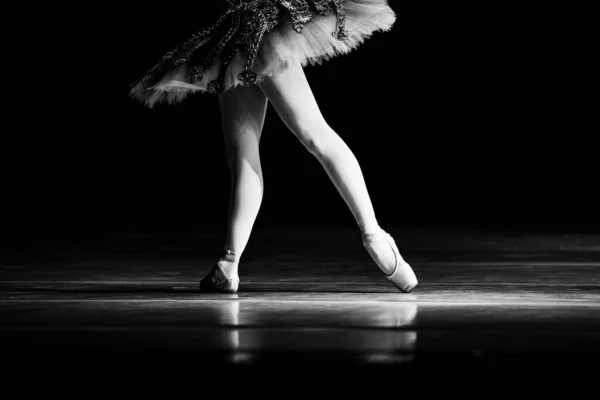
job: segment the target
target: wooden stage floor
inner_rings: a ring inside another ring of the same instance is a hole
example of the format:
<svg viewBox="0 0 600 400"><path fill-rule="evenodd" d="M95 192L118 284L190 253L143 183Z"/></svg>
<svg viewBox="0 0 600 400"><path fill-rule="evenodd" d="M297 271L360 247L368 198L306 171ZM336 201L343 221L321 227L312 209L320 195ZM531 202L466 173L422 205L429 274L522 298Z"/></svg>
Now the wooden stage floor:
<svg viewBox="0 0 600 400"><path fill-rule="evenodd" d="M40 240L3 250L1 261L0 304L2 315L0 330L3 357L18 371L52 371L57 374L100 373L109 381L137 372L153 377L184 373L206 378L234 374L249 377L305 374L323 377L322 372L345 371L344 381L368 371L382 375L373 382L392 376L451 376L505 379L508 375L531 383L536 370L547 383L550 376L583 378L597 367L600 353L600 235L565 233L523 233L423 228L401 229L385 228L394 236L403 255L416 272L421 284L410 294L400 293L384 278L361 245L359 234L353 228L266 228L255 230L240 264L240 291L236 294L198 294L197 281L214 265L222 246L222 233L208 230L146 230L118 232L75 240Z"/></svg>

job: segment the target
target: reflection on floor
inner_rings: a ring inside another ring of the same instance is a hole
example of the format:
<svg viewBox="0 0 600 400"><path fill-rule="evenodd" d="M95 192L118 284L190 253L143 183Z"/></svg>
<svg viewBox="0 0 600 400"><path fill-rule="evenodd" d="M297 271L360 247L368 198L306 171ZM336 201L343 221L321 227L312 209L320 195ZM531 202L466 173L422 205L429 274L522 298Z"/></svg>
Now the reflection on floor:
<svg viewBox="0 0 600 400"><path fill-rule="evenodd" d="M63 242L46 241L31 243L4 253L2 259L0 290L2 313L0 329L5 359L22 366L60 369L55 360L67 361L72 370L124 371L181 371L208 376L234 371L278 373L300 367L305 373L317 371L363 371L375 366L379 374L423 376L423 372L453 375L504 376L508 371L520 376L527 371L586 374L588 362L596 363L600 354L600 237L587 234L518 234L466 231L388 229L419 277L420 286L409 294L400 293L384 279L363 248L354 229L296 229L265 229L254 233L242 262L240 291L236 294L201 294L196 291L198 280L212 267L221 247L221 236L213 232L162 231L117 233L92 239Z"/></svg>

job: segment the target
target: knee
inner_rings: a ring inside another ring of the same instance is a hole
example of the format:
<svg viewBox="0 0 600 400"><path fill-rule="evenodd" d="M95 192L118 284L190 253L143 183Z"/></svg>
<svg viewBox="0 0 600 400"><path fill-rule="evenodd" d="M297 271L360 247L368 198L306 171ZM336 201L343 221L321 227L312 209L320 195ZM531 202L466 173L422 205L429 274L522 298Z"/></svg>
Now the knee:
<svg viewBox="0 0 600 400"><path fill-rule="evenodd" d="M332 130L325 121L305 121L298 124L296 128L296 135L306 149L311 153L315 155L321 154L326 148L331 137Z"/></svg>
<svg viewBox="0 0 600 400"><path fill-rule="evenodd" d="M225 151L226 150L227 163L232 170L237 169L244 164L249 164L253 166L260 165L259 145L258 141L252 140L241 141L235 140L226 141Z"/></svg>
<svg viewBox="0 0 600 400"><path fill-rule="evenodd" d="M230 170L234 172L238 171L245 166L249 166L253 169L260 169L261 166L259 154L257 153L242 152L236 151L234 152L229 152L227 155L227 162Z"/></svg>
<svg viewBox="0 0 600 400"><path fill-rule="evenodd" d="M231 170L235 172L241 168L245 165L249 165L252 167L260 167L260 158L257 146L248 145L246 146L236 146L228 147L226 151L227 158L227 162Z"/></svg>
<svg viewBox="0 0 600 400"><path fill-rule="evenodd" d="M238 167L241 163L241 157L235 154L228 153L227 156L227 163L231 171L234 171L238 169Z"/></svg>

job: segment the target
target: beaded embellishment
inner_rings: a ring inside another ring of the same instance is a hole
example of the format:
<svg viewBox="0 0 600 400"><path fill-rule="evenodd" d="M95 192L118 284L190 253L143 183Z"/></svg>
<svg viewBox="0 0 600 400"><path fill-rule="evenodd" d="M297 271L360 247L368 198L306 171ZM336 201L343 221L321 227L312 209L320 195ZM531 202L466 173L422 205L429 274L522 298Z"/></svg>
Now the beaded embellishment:
<svg viewBox="0 0 600 400"><path fill-rule="evenodd" d="M204 74L217 59L222 61L219 76L208 84L208 91L212 93L221 93L224 89L224 81L225 71L235 55L239 52L247 58L244 68L238 77L245 85L256 83L257 75L253 70L261 41L264 35L270 32L278 25L281 11L289 11L294 31L301 33L304 25L312 19L315 14L324 15L336 13L336 28L332 35L341 42L347 38L345 27L345 12L342 0L221 0L227 2L224 11L213 24L200 30L163 56L160 61L132 86L146 81L157 80L170 70L185 63L190 65L187 77L189 83L194 83L202 79Z"/></svg>

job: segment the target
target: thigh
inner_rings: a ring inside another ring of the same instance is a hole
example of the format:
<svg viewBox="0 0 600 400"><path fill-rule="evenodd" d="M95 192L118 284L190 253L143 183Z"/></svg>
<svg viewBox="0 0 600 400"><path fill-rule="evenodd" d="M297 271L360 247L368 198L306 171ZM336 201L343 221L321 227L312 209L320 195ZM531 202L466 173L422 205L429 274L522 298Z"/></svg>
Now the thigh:
<svg viewBox="0 0 600 400"><path fill-rule="evenodd" d="M315 135L324 130L318 129L327 125L322 115L310 86L304 73L303 67L298 63L292 63L287 68L271 77L268 77L258 84L260 88L267 97L280 117L289 129L302 141L315 139L308 136Z"/></svg>
<svg viewBox="0 0 600 400"><path fill-rule="evenodd" d="M231 150L244 150L249 144L253 143L258 144L264 124L268 101L264 93L255 85L244 87L239 86L223 93L219 94L219 100L221 115L223 132L225 136L225 143L229 154Z"/></svg>

